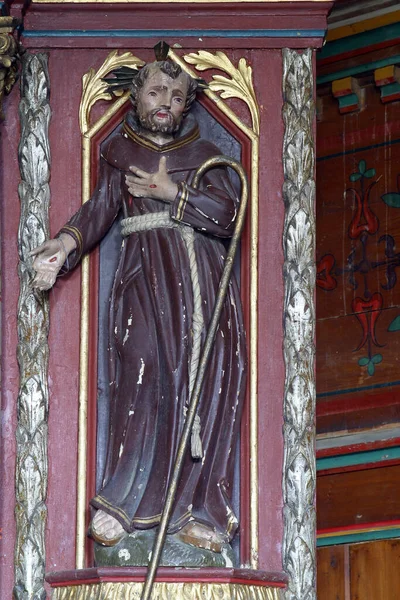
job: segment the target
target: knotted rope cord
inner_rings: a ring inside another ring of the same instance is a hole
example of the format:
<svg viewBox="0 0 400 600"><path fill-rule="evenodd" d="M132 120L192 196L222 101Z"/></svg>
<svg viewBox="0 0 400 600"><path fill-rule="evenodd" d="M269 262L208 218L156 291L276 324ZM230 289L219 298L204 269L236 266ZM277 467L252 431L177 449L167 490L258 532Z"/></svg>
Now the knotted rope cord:
<svg viewBox="0 0 400 600"><path fill-rule="evenodd" d="M168 211L153 213L126 218L121 221L121 231L123 238L135 232L149 231L159 228L164 228L179 229L187 251L191 278L193 298L192 331L192 350L189 363L189 392L188 401L190 400L196 378L200 358L201 344L201 335L204 325L201 292L199 280L197 260L194 244L195 236L194 232L192 228L172 220ZM201 429L200 416L196 414L193 425L191 435L191 453L193 459L202 459L203 452L200 434ZM187 407L185 405L184 414L186 418Z"/></svg>

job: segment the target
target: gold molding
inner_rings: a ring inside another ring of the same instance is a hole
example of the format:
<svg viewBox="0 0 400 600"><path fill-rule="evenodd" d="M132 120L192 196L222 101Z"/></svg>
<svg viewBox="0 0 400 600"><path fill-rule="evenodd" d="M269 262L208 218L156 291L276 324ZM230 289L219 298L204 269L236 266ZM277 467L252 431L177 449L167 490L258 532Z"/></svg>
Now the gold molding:
<svg viewBox="0 0 400 600"><path fill-rule="evenodd" d="M283 600L283 588L239 584L231 583L227 584L213 583L184 583L156 582L153 589L152 600L204 600ZM143 587L143 583L133 582L118 583L104 582L97 584L90 584L55 588L52 595L52 600L97 600L105 598L116 600L140 600Z"/></svg>
<svg viewBox="0 0 400 600"><path fill-rule="evenodd" d="M22 51L22 47L14 36L14 32L19 22L18 20L10 16L0 16L0 124L5 118L3 107L4 96L9 94L14 86L18 77L18 72L20 65Z"/></svg>
<svg viewBox="0 0 400 600"><path fill-rule="evenodd" d="M258 448L257 348L258 342L257 329L258 279L258 186L259 164L259 122L258 107L253 86L251 69L242 57L238 70L224 53L219 52L214 55L207 53L210 63L207 67L202 59L203 70L210 68L217 68L229 75L231 79L220 76L212 81L209 88L204 92L215 104L250 140L252 149L250 187L250 325L249 339L250 413L250 567L258 570ZM81 322L80 355L79 429L78 470L77 530L76 543L76 565L78 569L84 568L86 526L85 521L85 513L87 508L86 489L87 423L89 326L89 262L87 256L82 262ZM90 198L90 171L91 139L129 99L129 93L126 93L115 101L97 121L90 125L90 112L95 103L100 99L107 100L111 99L100 86L99 80L117 66L136 66L144 63L129 53L119 56L113 50L96 73L92 68L83 78L83 92L79 114L80 118L82 138L82 204ZM222 98L224 93L230 94L224 97L237 97L244 101L249 108L253 123L252 127L246 126ZM198 58L196 54L190 54L182 58L170 48L168 57L180 65L183 70L195 78L197 74L186 63Z"/></svg>

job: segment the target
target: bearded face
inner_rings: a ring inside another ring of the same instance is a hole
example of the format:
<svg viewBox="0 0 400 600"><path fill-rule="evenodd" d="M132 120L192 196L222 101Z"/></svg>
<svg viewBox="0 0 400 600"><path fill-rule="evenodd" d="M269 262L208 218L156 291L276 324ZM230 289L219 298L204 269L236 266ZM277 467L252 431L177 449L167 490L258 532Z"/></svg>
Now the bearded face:
<svg viewBox="0 0 400 600"><path fill-rule="evenodd" d="M154 133L159 132L157 133L174 134L179 128L182 120L182 116L180 119L175 118L173 114L169 110L162 108L161 110L157 109L147 113L139 111L139 104L137 114L139 122L142 128Z"/></svg>
<svg viewBox="0 0 400 600"><path fill-rule="evenodd" d="M159 69L155 69L153 73L151 73L138 93L137 102L137 115L142 128L155 133L172 134L178 130L181 124L185 107L188 85L188 77L182 72L175 80Z"/></svg>

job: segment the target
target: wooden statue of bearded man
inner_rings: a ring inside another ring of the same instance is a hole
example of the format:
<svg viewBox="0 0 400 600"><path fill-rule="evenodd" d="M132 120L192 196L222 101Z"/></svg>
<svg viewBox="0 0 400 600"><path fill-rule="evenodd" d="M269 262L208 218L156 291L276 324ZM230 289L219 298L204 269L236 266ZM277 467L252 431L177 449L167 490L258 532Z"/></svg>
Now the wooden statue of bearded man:
<svg viewBox="0 0 400 600"><path fill-rule="evenodd" d="M106 234L119 214L123 214L121 252L110 301L109 352L110 388L110 420L107 459L103 485L90 503L96 510L91 526L91 535L102 546L115 546L128 536L134 537L138 532L153 530L159 522L196 371L199 344L203 342L214 305L226 253L224 240L232 235L239 200L224 168L212 169L204 176L198 190L190 186L193 173L205 159L222 153L215 145L201 138L198 126L189 109L196 96L197 82L171 61L159 61L147 65L136 74L131 85L133 107L123 122L102 145L98 182L92 198L74 215L55 237L34 250L35 287L43 291L52 287L61 269L72 269ZM231 502L234 464L245 387L246 349L240 298L237 284L233 277L230 284L203 387L192 438L192 450L186 457L170 523L168 533L182 542L217 553L231 540L238 526Z"/></svg>

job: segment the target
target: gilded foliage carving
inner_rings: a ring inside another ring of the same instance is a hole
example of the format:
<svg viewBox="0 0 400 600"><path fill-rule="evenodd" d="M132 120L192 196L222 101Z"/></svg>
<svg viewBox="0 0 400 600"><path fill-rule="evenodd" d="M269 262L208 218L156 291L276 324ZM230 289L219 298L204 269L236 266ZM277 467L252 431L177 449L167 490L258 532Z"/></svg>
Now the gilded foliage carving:
<svg viewBox="0 0 400 600"><path fill-rule="evenodd" d="M142 60L136 57L129 52L118 55L118 51L114 50L108 55L105 61L96 72L92 67L83 77L83 89L80 110L80 128L83 134L87 132L90 126L89 122L91 109L96 102L100 100L112 100L112 95L107 91L108 85L103 79L112 71L123 66L137 69L140 66L145 64Z"/></svg>
<svg viewBox="0 0 400 600"><path fill-rule="evenodd" d="M4 96L10 93L17 79L20 62L20 55L23 48L13 35L15 28L20 24L20 20L9 16L0 16L0 122L4 120L5 116L3 112L3 102Z"/></svg>
<svg viewBox="0 0 400 600"><path fill-rule="evenodd" d="M252 69L247 63L245 58L240 58L237 69L228 57L224 52L218 51L213 54L207 51L200 50L198 53L190 53L184 57L185 61L195 66L198 71L204 71L210 69L218 69L228 74L230 78L218 74L214 75L208 85L211 90L215 92L220 92L220 96L225 99L230 98L237 98L243 100L247 105L250 111L254 131L258 136L260 119L258 106L253 85L252 73Z"/></svg>

